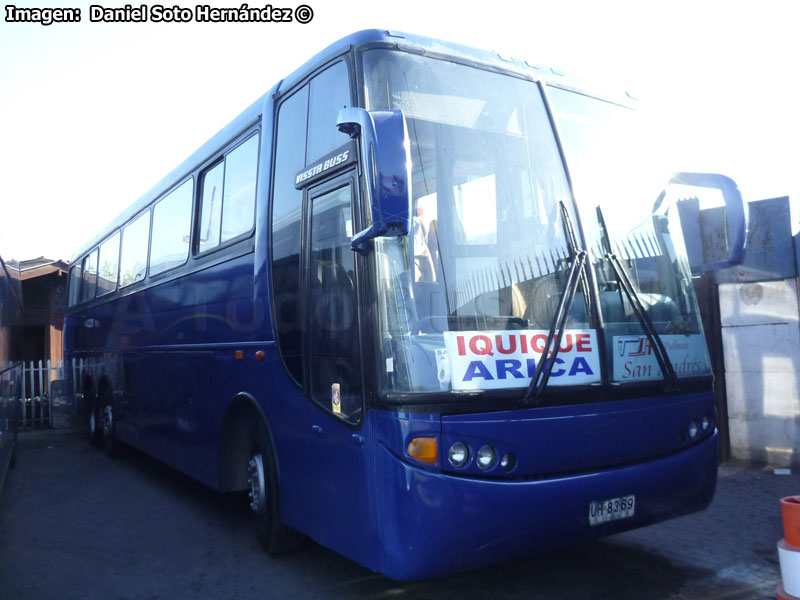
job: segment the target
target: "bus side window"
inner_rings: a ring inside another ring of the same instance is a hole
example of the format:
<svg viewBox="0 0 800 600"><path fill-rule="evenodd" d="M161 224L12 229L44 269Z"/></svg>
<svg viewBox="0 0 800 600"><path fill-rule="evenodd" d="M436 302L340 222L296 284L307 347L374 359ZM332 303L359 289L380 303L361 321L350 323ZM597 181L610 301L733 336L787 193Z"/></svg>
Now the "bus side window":
<svg viewBox="0 0 800 600"><path fill-rule="evenodd" d="M122 246L120 264L120 288L144 279L146 270L150 223L150 211L148 210L123 229Z"/></svg>
<svg viewBox="0 0 800 600"><path fill-rule="evenodd" d="M272 284L275 326L278 345L286 368L297 383L303 386L303 338L304 326L300 309L301 289L301 242L303 211L303 191L295 188L295 175L313 161L347 142L347 136L339 132L336 126L339 109L351 105L347 65L343 62L338 62L313 78L310 82L281 103L278 109L272 201Z"/></svg>
<svg viewBox="0 0 800 600"><path fill-rule="evenodd" d="M79 263L70 270L69 289L69 306L74 306L80 302L80 284L82 276L82 268Z"/></svg>
<svg viewBox="0 0 800 600"><path fill-rule="evenodd" d="M200 223L197 235L197 253L216 247L219 244L222 208L222 194L224 170L224 162L220 162L205 172L202 176L201 192Z"/></svg>
<svg viewBox="0 0 800 600"><path fill-rule="evenodd" d="M94 249L83 261L83 282L81 288L81 301L84 302L91 300L95 297L97 273L98 249Z"/></svg>
<svg viewBox="0 0 800 600"><path fill-rule="evenodd" d="M248 232L252 229L254 223L256 188L259 142L259 135L254 135L228 154L225 159L225 168L221 238L223 242Z"/></svg>
<svg viewBox="0 0 800 600"><path fill-rule="evenodd" d="M113 292L116 288L117 282L120 241L120 233L118 232L100 245L98 272L98 288L97 297Z"/></svg>
<svg viewBox="0 0 800 600"><path fill-rule="evenodd" d="M196 236L196 251L200 253L210 250L227 241L250 232L254 222L259 143L260 138L257 133L228 153L221 162L214 165L202 174L199 227Z"/></svg>
<svg viewBox="0 0 800 600"><path fill-rule="evenodd" d="M193 185L193 180L189 179L158 202L153 209L153 221L150 254L150 274L154 275L184 264L188 257L191 220Z"/></svg>
<svg viewBox="0 0 800 600"><path fill-rule="evenodd" d="M275 327L278 344L285 366L295 381L303 385L302 334L300 303L300 259L301 255L302 191L295 189L295 175L304 165L305 156L308 98L308 86L305 86L282 103L279 108L275 154L274 181L272 200L272 280Z"/></svg>
<svg viewBox="0 0 800 600"><path fill-rule="evenodd" d="M348 142L348 136L337 129L338 110L351 106L347 68L345 62L339 62L314 77L310 85L309 115L308 119L309 125L306 159L306 165L310 163Z"/></svg>

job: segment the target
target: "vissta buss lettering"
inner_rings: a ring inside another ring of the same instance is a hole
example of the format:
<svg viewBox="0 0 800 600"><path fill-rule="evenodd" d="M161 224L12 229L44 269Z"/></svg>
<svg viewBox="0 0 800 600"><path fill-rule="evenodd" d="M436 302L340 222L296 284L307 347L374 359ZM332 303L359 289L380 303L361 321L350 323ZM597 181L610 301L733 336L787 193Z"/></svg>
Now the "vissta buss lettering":
<svg viewBox="0 0 800 600"><path fill-rule="evenodd" d="M299 174L296 178L295 184L298 184L333 167L343 163L348 159L350 150L346 150L324 161Z"/></svg>

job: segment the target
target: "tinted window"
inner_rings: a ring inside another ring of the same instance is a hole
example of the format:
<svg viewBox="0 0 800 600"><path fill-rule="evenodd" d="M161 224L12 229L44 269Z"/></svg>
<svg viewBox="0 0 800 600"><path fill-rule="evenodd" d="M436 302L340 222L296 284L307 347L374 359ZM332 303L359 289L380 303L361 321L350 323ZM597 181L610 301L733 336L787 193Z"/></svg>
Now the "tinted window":
<svg viewBox="0 0 800 600"><path fill-rule="evenodd" d="M197 238L197 251L201 252L217 246L219 242L222 208L222 196L224 169L224 163L219 163L204 174L202 180L201 210L200 223Z"/></svg>
<svg viewBox="0 0 800 600"><path fill-rule="evenodd" d="M306 116L308 101L308 88L304 87L284 102L279 109L272 209L272 240L273 260L272 269L276 332L280 349L287 368L292 376L299 382L303 381L302 362L302 330L300 322L300 252L302 209L302 192L294 188L295 176L305 165Z"/></svg>
<svg viewBox="0 0 800 600"><path fill-rule="evenodd" d="M312 203L310 264L308 269L309 285L308 303L310 364L311 394L315 401L341 418L353 422L359 421L361 413L361 387L358 326L356 315L355 271L354 254L350 247L352 232L351 201L351 189L349 185L314 198Z"/></svg>
<svg viewBox="0 0 800 600"><path fill-rule="evenodd" d="M83 260L83 282L81 288L81 301L84 302L93 299L95 295L97 275L97 270L98 250L96 249Z"/></svg>
<svg viewBox="0 0 800 600"><path fill-rule="evenodd" d="M339 132L336 126L339 110L351 106L347 68L344 62L339 62L318 75L311 81L310 86L308 149L305 162L310 163L346 143L349 139L347 135Z"/></svg>
<svg viewBox="0 0 800 600"><path fill-rule="evenodd" d="M222 221L222 242L252 230L254 219L259 135L252 137L228 154L225 159L224 195Z"/></svg>
<svg viewBox="0 0 800 600"><path fill-rule="evenodd" d="M82 269L80 264L72 268L70 272L69 289L69 306L74 306L79 302L80 296L80 282L82 274Z"/></svg>
<svg viewBox="0 0 800 600"><path fill-rule="evenodd" d="M120 243L120 235L118 231L117 233L100 245L97 287L97 295L100 296L115 291L117 283L118 267Z"/></svg>
<svg viewBox="0 0 800 600"><path fill-rule="evenodd" d="M144 279L146 270L150 223L150 212L146 211L130 224L125 227L123 231L120 267L120 287L125 286Z"/></svg>
<svg viewBox="0 0 800 600"><path fill-rule="evenodd" d="M184 263L188 256L190 235L193 182L190 178L185 183L158 202L155 206L153 212L153 224L150 257L150 271L151 275L159 273L180 265Z"/></svg>

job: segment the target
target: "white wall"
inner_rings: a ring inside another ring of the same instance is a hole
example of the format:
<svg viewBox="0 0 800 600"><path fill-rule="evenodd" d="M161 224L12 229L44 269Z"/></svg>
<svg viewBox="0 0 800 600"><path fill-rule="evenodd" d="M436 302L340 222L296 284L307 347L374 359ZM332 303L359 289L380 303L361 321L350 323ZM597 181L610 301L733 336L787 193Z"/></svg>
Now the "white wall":
<svg viewBox="0 0 800 600"><path fill-rule="evenodd" d="M765 462L777 466L800 465L800 320L798 316L798 279L792 278L779 281L719 284L719 291L731 448L733 458Z"/></svg>

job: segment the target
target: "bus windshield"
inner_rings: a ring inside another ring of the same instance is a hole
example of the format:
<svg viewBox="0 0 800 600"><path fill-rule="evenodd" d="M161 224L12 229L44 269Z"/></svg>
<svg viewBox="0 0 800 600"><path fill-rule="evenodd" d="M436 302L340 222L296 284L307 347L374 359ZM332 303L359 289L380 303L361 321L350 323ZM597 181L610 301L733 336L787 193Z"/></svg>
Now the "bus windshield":
<svg viewBox="0 0 800 600"><path fill-rule="evenodd" d="M380 361L384 391L419 392L528 387L554 318L573 259L560 206L573 213L567 180L539 86L533 82L472 67L389 50L370 50L363 54L367 108L371 110L403 110L411 139L413 216L412 231L408 236L376 239L375 255L379 303ZM600 381L595 331L590 328L583 294L577 294L570 312L557 361L548 385L586 384Z"/></svg>
<svg viewBox="0 0 800 600"><path fill-rule="evenodd" d="M665 184L668 173L664 168L657 149L658 140L647 134L634 110L571 91L550 87L548 95L562 140L577 201L582 210L584 229L599 287L600 305L605 325L606 352L612 379L619 382L662 379L662 374L654 357L650 339L645 336L635 310L622 288L620 277L611 263L614 254L632 286L661 340L677 378L709 375L710 366L677 211L666 202L653 206Z"/></svg>

